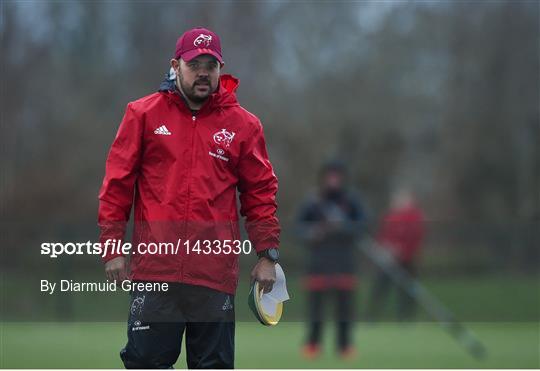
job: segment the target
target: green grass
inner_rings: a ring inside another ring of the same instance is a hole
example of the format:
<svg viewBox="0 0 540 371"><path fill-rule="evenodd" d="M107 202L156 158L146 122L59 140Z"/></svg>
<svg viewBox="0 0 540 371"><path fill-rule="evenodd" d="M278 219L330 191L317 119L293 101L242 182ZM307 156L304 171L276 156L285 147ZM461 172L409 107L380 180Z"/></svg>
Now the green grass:
<svg viewBox="0 0 540 371"><path fill-rule="evenodd" d="M375 326L358 324L355 329L355 341L360 356L355 361L345 362L334 355L333 330L329 325L325 330L324 354L315 361L307 361L300 357L299 350L305 335L302 321L305 313L305 292L301 289L299 280L290 274L288 284L292 299L286 304L283 320L276 328L266 328L252 322L253 318L246 305L247 279L242 280L235 302L237 323L236 340L236 368L540 368L539 282L537 276L526 277L504 276L433 278L422 280L426 287L475 332L488 350L488 359L478 361L469 356L456 342L435 323L429 322L402 325L385 322ZM130 301L126 292L108 295L82 293L70 295L49 295L39 293L39 277L21 277L11 277L3 283L1 309L3 321L0 331L0 368L122 368L118 353L126 340L125 322L97 322L101 320L124 321ZM370 282L363 280L357 296L357 310L360 315L365 308ZM395 318L395 295L381 313L384 321ZM175 368L185 368L184 350ZM427 314L420 309L418 316L419 321L427 321ZM327 315L333 312L331 308L327 308ZM59 323L52 319L63 319Z"/></svg>
<svg viewBox="0 0 540 371"><path fill-rule="evenodd" d="M540 318L540 282L538 276L519 277L503 275L491 276L475 277L425 277L421 281L429 291L454 313L459 320L470 322L537 322ZM124 321L129 305L129 295L123 292L111 293L60 293L49 295L39 291L39 276L33 277L29 275L11 275L6 278L1 287L3 298L0 307L4 321L36 321L49 322L54 321L67 322ZM288 277L287 286L292 298L286 305L284 318L290 322L304 320L306 311L305 304L306 293L301 286L300 279L292 273ZM249 277L242 277L235 300L236 306L236 317L238 321L249 321L253 317L246 304L249 290ZM361 279L361 283L356 295L357 302L356 311L360 316L365 309L372 283L367 279ZM395 319L395 291L388 299L387 305L380 313L382 320L391 321ZM100 271L100 277L91 276L71 277L77 280L92 282L102 280ZM420 322L431 320L424 311L420 310L417 317ZM54 277L40 277L56 281ZM511 300L503 300L510 296Z"/></svg>
<svg viewBox="0 0 540 371"><path fill-rule="evenodd" d="M239 322L236 331L236 368L540 368L540 331L538 322L520 323L473 323L469 325L487 347L488 357L482 361L474 360L435 323L424 323L403 325L387 323L371 326L357 324L355 332L355 340L360 356L355 360L345 362L336 357L333 351L333 328L327 327L323 355L315 361L306 361L300 357L299 351L304 335L304 324L285 322L273 328L267 328L255 323ZM0 367L5 368L118 368L122 367L117 351L125 344L125 323L2 323L0 342ZM184 349L176 367L185 368Z"/></svg>

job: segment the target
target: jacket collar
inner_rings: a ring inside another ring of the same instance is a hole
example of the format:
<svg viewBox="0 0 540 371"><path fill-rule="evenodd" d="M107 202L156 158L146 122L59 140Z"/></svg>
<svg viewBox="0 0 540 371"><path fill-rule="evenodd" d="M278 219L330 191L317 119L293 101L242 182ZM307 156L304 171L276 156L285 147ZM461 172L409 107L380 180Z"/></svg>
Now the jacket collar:
<svg viewBox="0 0 540 371"><path fill-rule="evenodd" d="M239 79L229 74L225 74L220 76L218 89L210 96L201 109L213 108L214 109L222 109L223 107L238 106L239 104L236 97L236 91L239 85ZM180 103L186 107L188 106L176 85L176 74L172 68L166 75L165 79L160 85L158 91L165 94L173 101L178 104Z"/></svg>

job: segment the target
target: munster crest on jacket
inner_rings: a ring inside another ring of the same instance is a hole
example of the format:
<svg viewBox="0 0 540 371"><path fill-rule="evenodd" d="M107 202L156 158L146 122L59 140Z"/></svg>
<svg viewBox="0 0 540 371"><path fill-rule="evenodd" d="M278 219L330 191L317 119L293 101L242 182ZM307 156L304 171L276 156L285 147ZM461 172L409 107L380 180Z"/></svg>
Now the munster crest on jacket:
<svg viewBox="0 0 540 371"><path fill-rule="evenodd" d="M213 136L214 142L219 145L223 145L225 147L229 147L235 135L235 133L234 132L230 132L225 129L221 129L220 131L216 132Z"/></svg>

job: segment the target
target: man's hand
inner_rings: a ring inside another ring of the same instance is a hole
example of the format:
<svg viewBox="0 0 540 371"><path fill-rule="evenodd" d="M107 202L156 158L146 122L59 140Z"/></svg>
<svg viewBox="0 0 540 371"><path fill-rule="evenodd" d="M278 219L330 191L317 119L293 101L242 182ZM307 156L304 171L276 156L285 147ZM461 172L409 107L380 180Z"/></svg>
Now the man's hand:
<svg viewBox="0 0 540 371"><path fill-rule="evenodd" d="M252 280L258 281L261 288L262 286L264 294L270 292L276 280L275 263L264 257L261 257L253 269L251 273Z"/></svg>
<svg viewBox="0 0 540 371"><path fill-rule="evenodd" d="M122 256L110 260L105 263L105 272L108 280L113 281L122 281L127 279L127 269L126 258Z"/></svg>

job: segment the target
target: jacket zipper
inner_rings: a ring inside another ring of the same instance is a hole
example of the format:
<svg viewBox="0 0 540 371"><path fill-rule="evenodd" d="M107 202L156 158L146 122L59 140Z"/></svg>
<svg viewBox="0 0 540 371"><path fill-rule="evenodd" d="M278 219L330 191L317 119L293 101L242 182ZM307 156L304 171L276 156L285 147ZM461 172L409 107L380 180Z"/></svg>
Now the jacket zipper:
<svg viewBox="0 0 540 371"><path fill-rule="evenodd" d="M196 122L196 116L192 114L192 126L191 139L190 150L191 148L190 160L188 168L187 185L187 197L185 211L184 227L184 231L185 241L189 240L188 239L188 229L190 201L190 194L191 189L190 185L193 165L193 159L195 151L194 148L194 142ZM181 281L184 281L184 272L183 267L184 263L182 259L180 270ZM187 248L190 248L191 244L190 242Z"/></svg>

